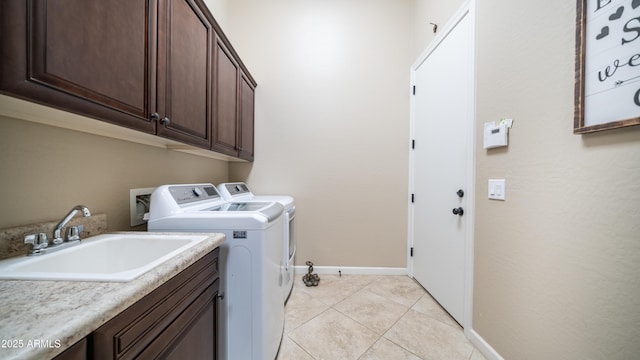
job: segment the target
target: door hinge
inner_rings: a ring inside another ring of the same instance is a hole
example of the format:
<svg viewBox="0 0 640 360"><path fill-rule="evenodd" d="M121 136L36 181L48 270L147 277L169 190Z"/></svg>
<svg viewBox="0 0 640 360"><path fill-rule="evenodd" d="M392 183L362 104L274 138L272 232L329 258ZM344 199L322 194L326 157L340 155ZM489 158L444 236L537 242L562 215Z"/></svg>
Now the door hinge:
<svg viewBox="0 0 640 360"><path fill-rule="evenodd" d="M412 246L410 249L410 255L412 258L414 253L414 249Z"/></svg>
<svg viewBox="0 0 640 360"><path fill-rule="evenodd" d="M415 201L415 194L412 193L411 196L411 203L414 203Z"/></svg>
<svg viewBox="0 0 640 360"><path fill-rule="evenodd" d="M414 149L415 149L415 139L413 139L411 143L411 148Z"/></svg>
<svg viewBox="0 0 640 360"><path fill-rule="evenodd" d="M416 93L416 87L414 84L413 89L412 91L414 96Z"/></svg>

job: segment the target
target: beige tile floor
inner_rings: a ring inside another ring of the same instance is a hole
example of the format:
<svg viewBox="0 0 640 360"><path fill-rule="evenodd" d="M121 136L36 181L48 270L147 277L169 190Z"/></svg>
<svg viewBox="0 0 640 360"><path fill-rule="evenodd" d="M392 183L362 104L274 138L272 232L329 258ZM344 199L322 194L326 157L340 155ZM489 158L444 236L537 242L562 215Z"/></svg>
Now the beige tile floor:
<svg viewBox="0 0 640 360"><path fill-rule="evenodd" d="M301 280L302 276L297 276L291 296L285 308L285 327L283 339L277 360L357 360L394 360L398 359L425 360L485 360L482 354L464 337L462 329L418 283L406 276L330 275L320 275L321 280L318 287L306 287Z"/></svg>

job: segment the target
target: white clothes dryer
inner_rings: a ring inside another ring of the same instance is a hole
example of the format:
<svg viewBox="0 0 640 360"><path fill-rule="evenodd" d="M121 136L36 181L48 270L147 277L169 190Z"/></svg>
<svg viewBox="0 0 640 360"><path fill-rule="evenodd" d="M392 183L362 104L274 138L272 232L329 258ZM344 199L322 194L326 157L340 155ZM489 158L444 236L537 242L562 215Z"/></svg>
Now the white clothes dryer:
<svg viewBox="0 0 640 360"><path fill-rule="evenodd" d="M291 293L293 287L294 273L294 261L296 249L295 204L293 197L286 195L254 195L245 183L241 182L233 182L231 183L222 183L218 185L218 191L225 200L231 202L277 202L283 205L285 210L285 215L284 219L285 223L284 249L283 290L284 303L286 303Z"/></svg>
<svg viewBox="0 0 640 360"><path fill-rule="evenodd" d="M226 234L226 239L220 247L220 296L218 300L218 358L231 360L240 359L264 360L276 358L284 330L284 305L282 301L282 261L284 225L283 217L284 207L276 202L227 203L218 193L213 184L195 184L165 185L155 189L151 196L148 226L148 231L213 232Z"/></svg>

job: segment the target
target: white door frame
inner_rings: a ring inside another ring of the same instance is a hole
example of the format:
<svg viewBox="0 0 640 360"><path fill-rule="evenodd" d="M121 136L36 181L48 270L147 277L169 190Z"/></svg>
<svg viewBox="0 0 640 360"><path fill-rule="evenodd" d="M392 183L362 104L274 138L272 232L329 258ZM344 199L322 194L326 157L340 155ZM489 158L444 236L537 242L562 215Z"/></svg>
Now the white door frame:
<svg viewBox="0 0 640 360"><path fill-rule="evenodd" d="M463 219L466 223L466 234L464 242L465 253L464 288L464 309L463 318L465 336L472 337L473 280L474 229L475 198L476 128L475 114L476 104L476 0L467 0L447 23L436 37L427 47L412 66L410 76L411 80L410 93L410 139L415 139L415 99L413 95L413 87L415 83L416 71L427 58L466 15L470 17L473 38L471 52L474 58L472 62L472 75L471 108L469 116L469 124L470 129L467 141L469 148L467 155L467 163L469 167L467 174L465 194L466 199L465 214ZM409 202L408 246L409 250L413 247L414 233L414 210L413 204ZM409 159L409 193L414 194L414 162L415 154L411 148ZM407 255L408 273L413 278L413 258L409 251Z"/></svg>

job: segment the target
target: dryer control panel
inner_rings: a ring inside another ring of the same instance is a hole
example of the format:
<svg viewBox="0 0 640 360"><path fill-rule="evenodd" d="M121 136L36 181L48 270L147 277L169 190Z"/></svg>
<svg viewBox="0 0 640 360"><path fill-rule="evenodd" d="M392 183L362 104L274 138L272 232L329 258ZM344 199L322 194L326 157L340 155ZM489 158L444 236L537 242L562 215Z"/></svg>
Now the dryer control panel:
<svg viewBox="0 0 640 360"><path fill-rule="evenodd" d="M176 202L180 205L199 201L208 200L219 200L220 196L213 185L209 184L202 185L174 186L169 188L171 195Z"/></svg>
<svg viewBox="0 0 640 360"><path fill-rule="evenodd" d="M226 189L232 196L242 194L246 194L251 193L247 186L243 183L229 183L224 185Z"/></svg>

